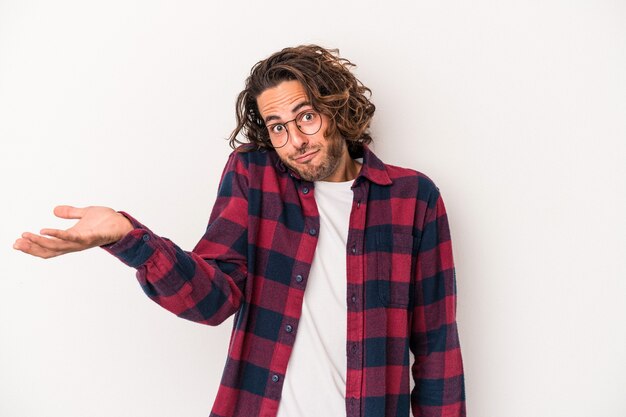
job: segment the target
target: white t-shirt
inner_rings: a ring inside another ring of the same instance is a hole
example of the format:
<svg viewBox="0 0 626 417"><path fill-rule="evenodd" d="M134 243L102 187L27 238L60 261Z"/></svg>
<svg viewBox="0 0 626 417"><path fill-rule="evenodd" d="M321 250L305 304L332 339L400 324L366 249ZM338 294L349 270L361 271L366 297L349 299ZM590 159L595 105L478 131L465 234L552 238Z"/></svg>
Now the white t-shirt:
<svg viewBox="0 0 626 417"><path fill-rule="evenodd" d="M314 194L320 216L320 225L318 241L305 292L301 316L298 326L298 331L286 373L277 417L345 416L345 386L347 366L346 352L347 318L346 247L353 196L352 180L345 182L315 182Z"/></svg>

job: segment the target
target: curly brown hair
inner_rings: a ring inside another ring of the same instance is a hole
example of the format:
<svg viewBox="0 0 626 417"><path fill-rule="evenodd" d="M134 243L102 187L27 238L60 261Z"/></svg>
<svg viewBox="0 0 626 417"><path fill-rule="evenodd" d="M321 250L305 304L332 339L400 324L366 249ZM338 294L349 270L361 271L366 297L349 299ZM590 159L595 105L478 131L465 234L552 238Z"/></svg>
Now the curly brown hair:
<svg viewBox="0 0 626 417"><path fill-rule="evenodd" d="M316 45L301 45L301 46L286 48L255 64L251 70L250 76L246 79L245 88L238 96L236 104L237 125L229 137L229 144L234 150L239 144L250 143L256 146L239 148L241 150L249 150L253 148L272 148L267 129L258 109L256 99L264 91L285 81L298 80L304 87L311 104L315 109L329 118L329 125L325 133L326 138L338 132L346 140L351 151L355 150L362 144L369 144L372 140L368 130L376 107L370 100L371 90L363 85L349 70L356 65L346 59L338 57L338 49L326 49ZM240 131L248 142L237 139Z"/></svg>

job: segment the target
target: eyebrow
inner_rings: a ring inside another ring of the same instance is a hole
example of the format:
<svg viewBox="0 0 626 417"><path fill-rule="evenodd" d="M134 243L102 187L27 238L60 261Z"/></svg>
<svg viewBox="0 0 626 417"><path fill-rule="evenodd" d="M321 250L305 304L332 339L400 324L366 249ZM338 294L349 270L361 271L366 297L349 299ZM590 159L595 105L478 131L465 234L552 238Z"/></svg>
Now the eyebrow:
<svg viewBox="0 0 626 417"><path fill-rule="evenodd" d="M291 110L292 114L297 112L304 107L312 104L308 101L304 101L298 104ZM273 120L280 120L280 117L276 115L268 115L265 119L265 123L269 122Z"/></svg>

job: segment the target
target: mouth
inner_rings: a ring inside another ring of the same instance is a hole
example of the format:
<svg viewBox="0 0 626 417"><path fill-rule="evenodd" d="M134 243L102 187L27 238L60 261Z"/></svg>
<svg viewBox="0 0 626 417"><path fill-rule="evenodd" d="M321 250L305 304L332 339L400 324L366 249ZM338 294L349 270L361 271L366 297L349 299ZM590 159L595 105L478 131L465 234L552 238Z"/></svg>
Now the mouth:
<svg viewBox="0 0 626 417"><path fill-rule="evenodd" d="M319 149L316 149L316 150L308 152L302 155L292 159L294 160L294 161L298 163L306 163L310 161L319 151Z"/></svg>

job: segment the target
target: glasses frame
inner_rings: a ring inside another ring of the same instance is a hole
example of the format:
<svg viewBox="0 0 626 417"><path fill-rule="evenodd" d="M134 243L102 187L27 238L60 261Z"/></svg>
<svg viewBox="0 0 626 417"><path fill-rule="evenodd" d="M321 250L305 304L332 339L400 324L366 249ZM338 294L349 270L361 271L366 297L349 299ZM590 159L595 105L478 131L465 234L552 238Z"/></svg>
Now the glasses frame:
<svg viewBox="0 0 626 417"><path fill-rule="evenodd" d="M299 131L303 134L309 136L317 134L320 130L322 126L322 114L316 110L312 109L308 109L298 113L295 118L288 121L277 123L273 123L266 126L268 132L268 136L269 144L275 149L284 147L289 141L290 135L287 125L288 124L297 120L307 113L313 113L319 117L319 125L316 131L311 133L307 133L303 131L298 123L294 123ZM272 141L270 130L279 125L282 125L286 132L286 137L283 144L279 146L275 146Z"/></svg>

